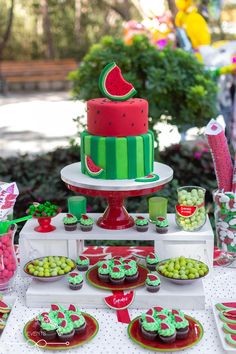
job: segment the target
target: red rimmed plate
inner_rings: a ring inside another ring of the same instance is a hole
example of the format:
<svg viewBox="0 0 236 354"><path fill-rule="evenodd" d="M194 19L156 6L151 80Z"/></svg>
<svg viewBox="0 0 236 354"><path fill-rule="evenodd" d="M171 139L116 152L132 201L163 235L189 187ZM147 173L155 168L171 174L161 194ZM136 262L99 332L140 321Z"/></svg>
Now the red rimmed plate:
<svg viewBox="0 0 236 354"><path fill-rule="evenodd" d="M145 266L138 265L139 276L137 280L134 282L125 282L121 285L117 285L110 283L106 283L102 281L98 278L98 274L97 269L98 271L98 266L95 266L89 269L86 273L86 278L88 282L92 285L97 288L100 288L104 290L112 290L110 291L119 290L127 290L136 288L144 285L147 277L148 271Z"/></svg>
<svg viewBox="0 0 236 354"><path fill-rule="evenodd" d="M140 315L130 322L128 328L128 334L130 339L142 347L150 350L164 352L171 352L183 350L192 347L198 343L202 339L204 332L202 325L198 321L193 318L189 316L185 316L189 323L189 336L185 339L177 339L174 343L170 344L164 343L159 340L151 341L143 338L140 328L139 321Z"/></svg>
<svg viewBox="0 0 236 354"><path fill-rule="evenodd" d="M58 340L49 341L45 341L40 335L39 327L36 320L32 320L26 323L23 330L23 334L29 345L30 345L46 350L65 350L75 348L79 346L83 345L87 342L92 340L96 335L99 329L98 323L96 319L90 315L82 312L87 324L85 334L75 334L71 340L67 342L62 342Z"/></svg>

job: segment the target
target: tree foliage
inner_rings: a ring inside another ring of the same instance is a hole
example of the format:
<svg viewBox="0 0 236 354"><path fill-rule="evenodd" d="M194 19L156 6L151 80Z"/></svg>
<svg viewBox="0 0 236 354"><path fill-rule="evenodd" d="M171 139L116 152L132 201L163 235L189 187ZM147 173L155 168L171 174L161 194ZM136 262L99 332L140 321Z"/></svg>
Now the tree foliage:
<svg viewBox="0 0 236 354"><path fill-rule="evenodd" d="M216 85L211 76L197 60L194 56L180 49L168 47L161 51L149 43L148 39L143 36L136 36L132 45L125 45L122 40L104 36L98 44L92 46L87 54L83 59L78 70L72 73L70 77L73 82L73 92L75 98L86 100L101 96L98 86L98 79L101 71L107 63L114 61L120 66L125 78L133 84L138 92L139 97L146 98L149 102L149 110L151 119L150 124L152 128L158 121L169 121L180 128L185 125L201 127L205 125L216 113Z"/></svg>

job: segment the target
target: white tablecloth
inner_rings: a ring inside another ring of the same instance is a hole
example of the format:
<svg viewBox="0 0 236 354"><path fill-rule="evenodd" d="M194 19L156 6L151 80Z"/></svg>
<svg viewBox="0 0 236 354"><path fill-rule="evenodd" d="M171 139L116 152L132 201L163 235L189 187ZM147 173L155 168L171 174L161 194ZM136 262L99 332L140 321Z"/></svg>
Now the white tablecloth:
<svg viewBox="0 0 236 354"><path fill-rule="evenodd" d="M213 277L205 279L204 284L206 296L206 311L184 311L188 314L194 317L201 322L204 328L204 336L201 342L194 347L177 353L194 354L223 354L224 352L217 334L216 326L214 322L211 303L214 298L233 298L236 300L236 269L215 268L213 272ZM127 325L117 322L116 314L113 310L107 309L82 309L92 315L98 320L100 328L96 337L90 342L81 347L65 351L68 354L76 353L85 354L131 354L143 353L150 354L154 352L146 350L134 343L128 338L127 331ZM22 335L24 324L40 312L47 309L33 309L25 307L25 293L30 280L29 279L18 276L15 283L15 288L17 295L16 305L12 312L7 324L6 328L0 339L0 354L31 354L43 352L40 348L29 346ZM142 312L139 310L129 310L132 319ZM62 351L54 351L54 353L62 353ZM158 293L157 295L157 306L158 304Z"/></svg>

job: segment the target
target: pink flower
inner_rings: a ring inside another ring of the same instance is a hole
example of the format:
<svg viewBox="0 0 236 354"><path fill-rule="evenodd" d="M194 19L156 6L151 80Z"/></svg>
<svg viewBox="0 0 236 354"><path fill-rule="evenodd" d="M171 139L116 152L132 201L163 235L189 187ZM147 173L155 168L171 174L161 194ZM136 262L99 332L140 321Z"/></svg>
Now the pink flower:
<svg viewBox="0 0 236 354"><path fill-rule="evenodd" d="M198 160L200 160L202 155L201 156L201 152L194 152L194 158Z"/></svg>

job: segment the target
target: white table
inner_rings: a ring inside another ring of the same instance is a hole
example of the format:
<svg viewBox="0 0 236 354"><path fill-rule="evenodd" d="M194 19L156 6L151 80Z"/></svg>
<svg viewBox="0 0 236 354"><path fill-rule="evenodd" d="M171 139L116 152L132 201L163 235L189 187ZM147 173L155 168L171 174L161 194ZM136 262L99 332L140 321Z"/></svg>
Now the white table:
<svg viewBox="0 0 236 354"><path fill-rule="evenodd" d="M213 270L213 277L209 278L204 281L206 296L206 311L184 311L190 315L201 321L204 327L205 333L201 342L196 347L178 352L181 354L224 354L222 347L217 334L211 307L211 302L213 298L234 298L236 301L236 288L235 269L217 268ZM65 351L65 353L71 354L75 353L86 354L145 354L153 354L154 352L143 349L134 343L128 338L127 331L127 325L117 322L116 313L108 309L82 309L95 317L99 323L100 329L96 337L89 343L76 349ZM17 298L16 307L12 312L6 328L0 340L0 354L34 354L42 352L40 349L28 346L22 335L22 330L25 323L43 310L41 309L28 309L25 305L25 293L29 283L29 279L18 276L16 280L15 288L17 293ZM130 309L130 317L133 318L140 314L140 310ZM55 351L55 353L63 353L60 351Z"/></svg>

